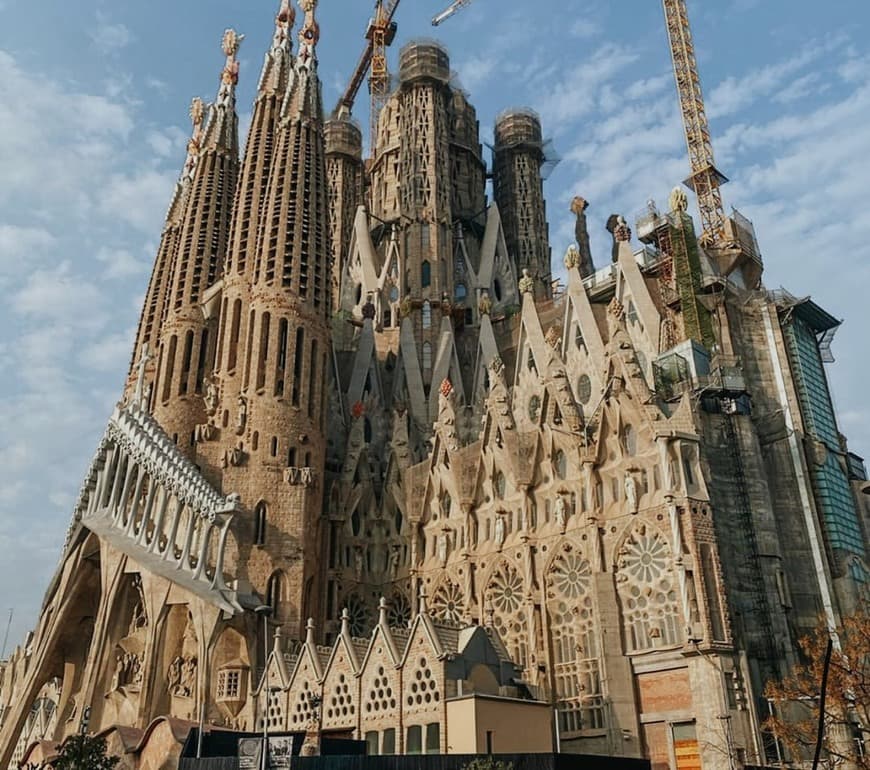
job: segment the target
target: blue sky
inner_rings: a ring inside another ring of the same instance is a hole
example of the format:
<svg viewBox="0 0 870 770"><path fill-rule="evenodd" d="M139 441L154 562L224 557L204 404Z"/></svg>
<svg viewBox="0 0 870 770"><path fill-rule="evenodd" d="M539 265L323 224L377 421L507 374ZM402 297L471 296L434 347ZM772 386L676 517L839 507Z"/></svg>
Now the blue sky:
<svg viewBox="0 0 870 770"><path fill-rule="evenodd" d="M0 620L15 606L10 645L18 642L35 620L44 589L57 560L79 486L122 385L163 216L185 153L188 104L195 94L213 100L222 63L219 40L228 25L247 35L241 54L240 113L246 126L253 92L279 0L151 0L141 3L94 0L0 0L0 320ZM724 190L726 201L754 220L766 263L766 286L809 295L846 322L833 344L837 363L829 370L843 430L858 454L870 455L870 411L865 394L870 372L867 352L870 222L870 5L864 0L692 0L690 6L719 167L733 180ZM394 66L399 45L412 37L435 36L449 47L459 82L471 93L487 141L496 113L512 105L536 108L563 159L545 185L555 264L572 238L571 196L581 194L592 202L588 213L597 260L607 260L605 221L615 211L632 221L650 197L665 203L669 191L688 171L659 0L534 0L480 0L435 31L428 22L449 0L405 0L398 13L399 35L390 58ZM320 68L326 104L333 105L356 62L373 0L321 0ZM365 93L355 114L366 124Z"/></svg>

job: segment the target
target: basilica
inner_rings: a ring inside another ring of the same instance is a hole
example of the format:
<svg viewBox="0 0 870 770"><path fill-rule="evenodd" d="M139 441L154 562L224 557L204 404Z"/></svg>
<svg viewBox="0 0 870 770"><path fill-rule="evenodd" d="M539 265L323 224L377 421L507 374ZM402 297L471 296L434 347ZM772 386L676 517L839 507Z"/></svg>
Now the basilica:
<svg viewBox="0 0 870 770"><path fill-rule="evenodd" d="M840 434L824 368L838 320L811 299L764 288L762 258L751 222L736 211L724 220L727 247L700 239L679 188L661 208L650 202L638 218L610 217L611 252L592 254L586 201L579 195L562 215L576 218L576 242L551 248L541 172L546 158L541 122L533 110L510 110L496 118L492 158L484 155L475 109L452 79L448 51L433 41L412 42L401 50L397 79L378 120L372 158L364 160L361 131L350 118L324 115L319 78L317 0L301 0L301 17L283 0L258 82L250 131L241 151L236 100L240 36L227 30L219 91L213 104L194 101L188 154L168 208L138 328L127 382L82 484L66 543L33 632L0 667L0 768L46 755L77 731L108 735L129 768L145 768L149 749L170 757L196 722L227 730L301 731L315 751L320 735L366 740L371 754L446 753L461 745L463 702L488 700L530 729L495 734L495 751L560 751L650 758L654 770L764 764L770 750L764 687L798 660L797 640L824 618L831 628L868 596L867 471Z"/></svg>

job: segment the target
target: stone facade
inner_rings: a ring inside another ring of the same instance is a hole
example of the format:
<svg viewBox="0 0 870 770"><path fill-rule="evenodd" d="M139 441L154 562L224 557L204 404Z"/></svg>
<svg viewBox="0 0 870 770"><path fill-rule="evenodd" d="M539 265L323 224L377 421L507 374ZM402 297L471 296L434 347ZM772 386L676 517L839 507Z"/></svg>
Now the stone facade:
<svg viewBox="0 0 870 770"><path fill-rule="evenodd" d="M195 103L190 151L164 227L126 388L85 479L60 565L49 587L38 627L0 671L0 767L52 747L78 729L141 731L163 719L168 744L177 726L198 718L232 729L271 727L365 738L380 752L447 749L448 701L471 692L533 699L556 707L561 750L650 757L657 767L723 769L735 762L765 762L763 686L797 659L797 640L823 615L831 626L868 596L866 470L839 433L823 369L836 320L809 300L766 291L752 225L735 213L727 249L700 248L681 192L672 195L668 214L653 207L636 223L638 246L624 218L612 216L613 253L594 270L583 198L574 199L578 243L565 254L567 285L553 289L543 192L541 125L532 112L514 111L499 119L491 203L475 110L451 82L448 52L428 41L402 49L397 87L381 112L374 158L363 166L359 130L346 120L323 121L317 66L316 1L306 0L297 53L290 42L296 13L284 0L260 79L245 154L239 159L234 94L239 39L228 31L220 92L211 108ZM458 671L477 652L487 665Z"/></svg>

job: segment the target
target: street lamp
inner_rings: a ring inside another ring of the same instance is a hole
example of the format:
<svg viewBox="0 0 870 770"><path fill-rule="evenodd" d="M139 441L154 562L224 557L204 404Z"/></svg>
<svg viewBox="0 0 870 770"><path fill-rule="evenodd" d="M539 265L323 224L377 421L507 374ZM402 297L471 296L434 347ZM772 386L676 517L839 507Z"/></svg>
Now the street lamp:
<svg viewBox="0 0 870 770"><path fill-rule="evenodd" d="M259 605L254 610L255 614L263 616L264 636L264 678L263 687L261 691L265 692L265 703L262 716L263 726L263 746L261 754L261 770L268 770L268 704L270 688L269 687L269 671L268 667L269 645L268 620L273 611L272 607L268 605Z"/></svg>

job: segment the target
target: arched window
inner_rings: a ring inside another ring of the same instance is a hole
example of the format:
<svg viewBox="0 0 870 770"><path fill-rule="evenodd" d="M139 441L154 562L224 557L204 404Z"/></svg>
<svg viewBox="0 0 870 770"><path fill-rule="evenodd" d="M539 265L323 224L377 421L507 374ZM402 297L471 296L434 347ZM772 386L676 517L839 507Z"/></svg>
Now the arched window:
<svg viewBox="0 0 870 770"><path fill-rule="evenodd" d="M565 480L567 473L567 458L565 452L559 449L554 456L554 465L556 476L561 480Z"/></svg>
<svg viewBox="0 0 870 770"><path fill-rule="evenodd" d="M458 301L464 301L467 296L467 289L465 285L461 283L458 283L455 289L455 299Z"/></svg>
<svg viewBox="0 0 870 770"><path fill-rule="evenodd" d="M581 551L567 543L548 569L547 577L547 605L553 637L555 682L561 733L571 733L604 726L604 707L601 686L599 646L592 595L592 566Z"/></svg>
<svg viewBox="0 0 870 770"><path fill-rule="evenodd" d="M181 354L181 377L178 382L178 395L183 396L187 391L190 378L190 363L193 356L193 332L188 329L187 334L184 335L184 349Z"/></svg>
<svg viewBox="0 0 870 770"><path fill-rule="evenodd" d="M421 287L424 288L431 286L431 263L427 260L423 260L421 267Z"/></svg>
<svg viewBox="0 0 870 770"><path fill-rule="evenodd" d="M432 348L430 342L425 342L422 347L422 367L424 371L430 371L432 367Z"/></svg>
<svg viewBox="0 0 870 770"><path fill-rule="evenodd" d="M238 345L240 334L241 310L241 299L236 299L233 304L232 316L230 328L229 353L227 367L228 371L232 372L236 368L237 360Z"/></svg>
<svg viewBox="0 0 870 770"><path fill-rule="evenodd" d="M280 615L284 598L283 593L283 574L279 571L272 574L269 579L267 586L266 599L266 604L272 608L272 617L277 619Z"/></svg>
<svg viewBox="0 0 870 770"><path fill-rule="evenodd" d="M619 551L617 582L627 638L627 650L633 652L679 644L682 640L677 589L672 566L672 552L664 535L657 529L642 523L631 532Z"/></svg>
<svg viewBox="0 0 870 770"><path fill-rule="evenodd" d="M432 316L431 305L428 300L424 302L422 308L422 326L424 330L430 329L432 324Z"/></svg>
<svg viewBox="0 0 870 770"><path fill-rule="evenodd" d="M502 472L498 472L493 482L494 492L497 499L504 499L506 492L506 478Z"/></svg>
<svg viewBox="0 0 870 770"><path fill-rule="evenodd" d="M508 563L504 563L491 577L486 592L486 596L492 604L494 612L493 624L511 655L512 660L524 668L528 665L529 642L528 637L526 609L524 602L524 581L516 569Z"/></svg>
<svg viewBox="0 0 870 770"><path fill-rule="evenodd" d="M265 501L261 501L256 504L254 515L254 544L258 546L265 546L266 539L267 517L267 507Z"/></svg>

